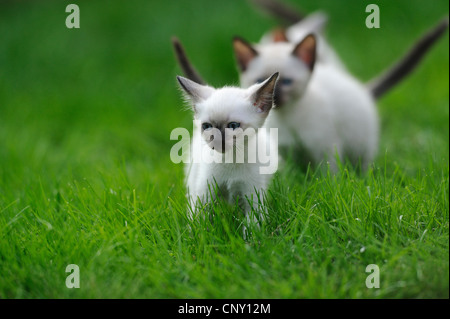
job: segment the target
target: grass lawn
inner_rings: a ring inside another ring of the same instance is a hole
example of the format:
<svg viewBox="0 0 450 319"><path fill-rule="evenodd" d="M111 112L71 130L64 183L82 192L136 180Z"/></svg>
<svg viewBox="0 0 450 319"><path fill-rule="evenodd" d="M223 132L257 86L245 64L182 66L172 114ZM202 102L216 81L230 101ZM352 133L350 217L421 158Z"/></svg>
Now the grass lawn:
<svg viewBox="0 0 450 319"><path fill-rule="evenodd" d="M80 8L81 29L66 29L65 1L7 1L0 2L0 298L449 298L449 40L447 32L415 72L380 101L379 109L382 126L379 153L372 170L361 176L346 167L335 177L315 170L304 171L290 161L278 173L268 194L270 219L245 242L241 236L239 210L221 203L212 208L213 221L188 224L182 166L171 162L169 152L175 142L169 139L171 130L177 127L192 128L191 113L182 110L182 103L175 76L181 73L175 62L170 41L172 35L178 36L198 69L212 85L237 84L238 80L231 44L231 37L237 34L255 43L265 31L276 25L276 21L257 12L246 1L76 1ZM378 74L403 54L416 39L448 13L449 2L445 0L380 0L381 29L366 29L365 1L291 0L292 4L309 12L322 9L329 14L328 38L354 75L365 81ZM80 270L80 289L68 289L65 284L68 264L77 264ZM366 288L366 266L377 264L380 270L380 289Z"/></svg>

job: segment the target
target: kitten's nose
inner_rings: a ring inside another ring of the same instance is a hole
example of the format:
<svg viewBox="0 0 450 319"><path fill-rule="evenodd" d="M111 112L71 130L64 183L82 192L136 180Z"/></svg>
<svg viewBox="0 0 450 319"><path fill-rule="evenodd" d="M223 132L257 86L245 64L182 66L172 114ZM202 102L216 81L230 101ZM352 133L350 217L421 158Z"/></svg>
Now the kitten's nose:
<svg viewBox="0 0 450 319"><path fill-rule="evenodd" d="M204 132L204 138L210 148L218 152L224 153L225 151L225 135L223 131L224 130L213 129L213 130Z"/></svg>

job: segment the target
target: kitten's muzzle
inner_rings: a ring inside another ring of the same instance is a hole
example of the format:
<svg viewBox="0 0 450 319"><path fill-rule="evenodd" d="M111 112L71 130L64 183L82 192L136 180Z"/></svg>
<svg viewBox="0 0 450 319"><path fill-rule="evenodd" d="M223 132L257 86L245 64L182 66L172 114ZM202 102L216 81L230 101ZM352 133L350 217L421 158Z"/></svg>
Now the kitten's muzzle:
<svg viewBox="0 0 450 319"><path fill-rule="evenodd" d="M217 129L213 129L213 130L203 132L205 141L206 141L209 147L214 150L221 153L225 153L225 132L222 130Z"/></svg>

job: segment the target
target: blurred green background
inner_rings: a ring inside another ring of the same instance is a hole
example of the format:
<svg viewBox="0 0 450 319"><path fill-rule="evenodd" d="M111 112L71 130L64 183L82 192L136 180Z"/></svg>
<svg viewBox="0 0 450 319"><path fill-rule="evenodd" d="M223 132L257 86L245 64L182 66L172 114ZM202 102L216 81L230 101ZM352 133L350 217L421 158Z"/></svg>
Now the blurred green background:
<svg viewBox="0 0 450 319"><path fill-rule="evenodd" d="M0 16L1 49L0 54L0 131L3 145L1 153L2 163L16 155L16 164L23 163L35 174L50 165L53 172L62 163L62 169L79 167L92 169L92 165L116 160L123 156L148 158L149 170L174 169L166 160L171 143L167 140L171 129L180 126L191 128L191 114L180 111L181 103L174 76L181 73L175 62L169 38L174 35L179 37L197 68L212 85L238 84L238 80L231 45L231 37L238 34L255 43L266 30L277 25L276 21L260 14L245 1L212 2L208 1L134 1L79 1L81 16L81 29L67 29L65 25L67 1L2 1ZM434 24L448 12L448 1L377 1L381 9L381 29L365 28L365 1L352 2L319 0L290 2L308 13L321 8L330 15L328 38L354 75L363 80L368 80L386 68L404 53L419 35ZM384 129L380 152L394 143L393 138L385 138L392 129L401 132L394 139L402 139L402 143L394 144L391 149L408 147L411 134L423 134L410 127L414 121L422 131L437 130L443 140L439 147L448 147L448 46L448 35L444 35L416 72L400 85L381 102L380 110Z"/></svg>
<svg viewBox="0 0 450 319"><path fill-rule="evenodd" d="M83 196L90 192L99 193L106 189L132 199L134 190L141 191L141 205L150 205L149 210L166 210L171 195L183 206L182 166L170 162L169 152L174 142L169 140L170 131L176 127L192 128L191 113L182 110L182 103L175 78L181 72L175 61L170 40L171 36L178 36L199 72L211 85L239 84L231 44L234 34L256 43L264 32L278 25L277 21L255 9L246 1L147 1L141 0L119 1L73 1L80 6L81 29L66 29L66 7L71 1L2 1L0 5L0 210L1 214L0 297L59 297L50 284L41 292L37 292L47 280L31 270L33 263L44 269L49 255L67 254L87 259L99 247L81 246L72 253L73 246L65 247L65 236L46 237L42 247L39 235L30 234L30 229L38 229L46 221L53 225L65 223L65 218L52 220L59 202L81 203L86 216L104 208L83 203ZM433 162L439 174L448 175L449 127L449 50L447 33L431 51L416 71L379 102L382 127L379 156L375 165L387 168L388 175L401 166L405 175L414 176ZM353 74L364 82L371 79L398 59L416 39L448 13L449 2L445 0L377 0L381 13L381 29L366 29L365 24L367 1L305 0L285 1L309 13L321 9L330 16L327 37ZM82 227L63 231L75 242L80 235L84 243L89 242ZM45 261L36 261L41 252ZM81 209L78 218L85 218ZM181 296L174 293L160 296ZM97 231L102 235L101 222ZM98 238L92 233L93 242ZM448 234L448 218L445 227ZM112 296L124 296L118 292Z"/></svg>
<svg viewBox="0 0 450 319"><path fill-rule="evenodd" d="M231 36L240 35L251 41L258 41L263 32L277 25L275 21L260 14L245 1L212 2L208 1L80 1L81 29L67 29L65 25L67 1L2 1L0 16L1 49L0 54L0 131L3 145L0 159L4 162L15 156L16 169L29 169L32 175L50 166L56 177L60 174L55 166L62 165L63 172L68 168L94 169L94 165L117 160L124 156L147 158L148 171L174 169L166 160L171 144L167 138L174 127L191 127L191 113L180 111L181 103L174 76L181 73L175 62L169 38L174 35L179 37L197 68L213 86L239 83L231 46ZM328 38L354 75L363 80L368 80L386 68L404 53L419 35L434 24L448 12L448 1L377 1L381 9L381 28L376 30L365 28L365 2L321 1L292 1L293 5L307 12L322 9L330 15ZM393 143L389 130L400 131L394 138L403 140L392 148L409 148L411 136L435 129L443 140L437 147L448 147L448 49L448 35L445 35L413 75L403 82L381 102L380 110L384 129L380 154ZM417 132L410 122L415 122L422 132ZM14 173L29 175L19 171Z"/></svg>

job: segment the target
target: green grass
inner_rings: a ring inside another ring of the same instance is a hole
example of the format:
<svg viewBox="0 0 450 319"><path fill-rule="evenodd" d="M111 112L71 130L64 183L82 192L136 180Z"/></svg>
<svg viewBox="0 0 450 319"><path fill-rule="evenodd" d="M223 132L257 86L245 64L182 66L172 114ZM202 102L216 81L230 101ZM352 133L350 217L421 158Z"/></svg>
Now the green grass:
<svg viewBox="0 0 450 319"><path fill-rule="evenodd" d="M181 110L182 104L174 75L179 74L170 45L170 36L178 35L200 72L214 85L237 84L237 77L231 46L231 36L238 34L254 42L276 22L255 12L245 1L201 1L178 2L120 1L78 1L81 12L81 30L70 30L65 27L65 3L60 1L23 2L1 1L0 11L0 298L449 298L449 64L448 33L444 36L414 73L379 102L382 129L379 154L372 170L361 176L344 167L339 175L332 176L313 170L304 172L291 162L278 173L268 194L270 219L246 241L242 240L239 210L221 203L211 209L212 221L194 222L188 227L183 181L183 166L170 163L170 131L176 127L191 127L191 113ZM398 58L416 38L448 12L448 1L424 2L420 0L377 1L381 10L381 30L365 29L365 5L332 0L304 1L296 4L309 12L321 8L330 14L328 37L352 72L361 79L368 80ZM65 268L69 263L80 266L80 289L67 289ZM376 263L380 268L380 289L367 289L365 267Z"/></svg>

